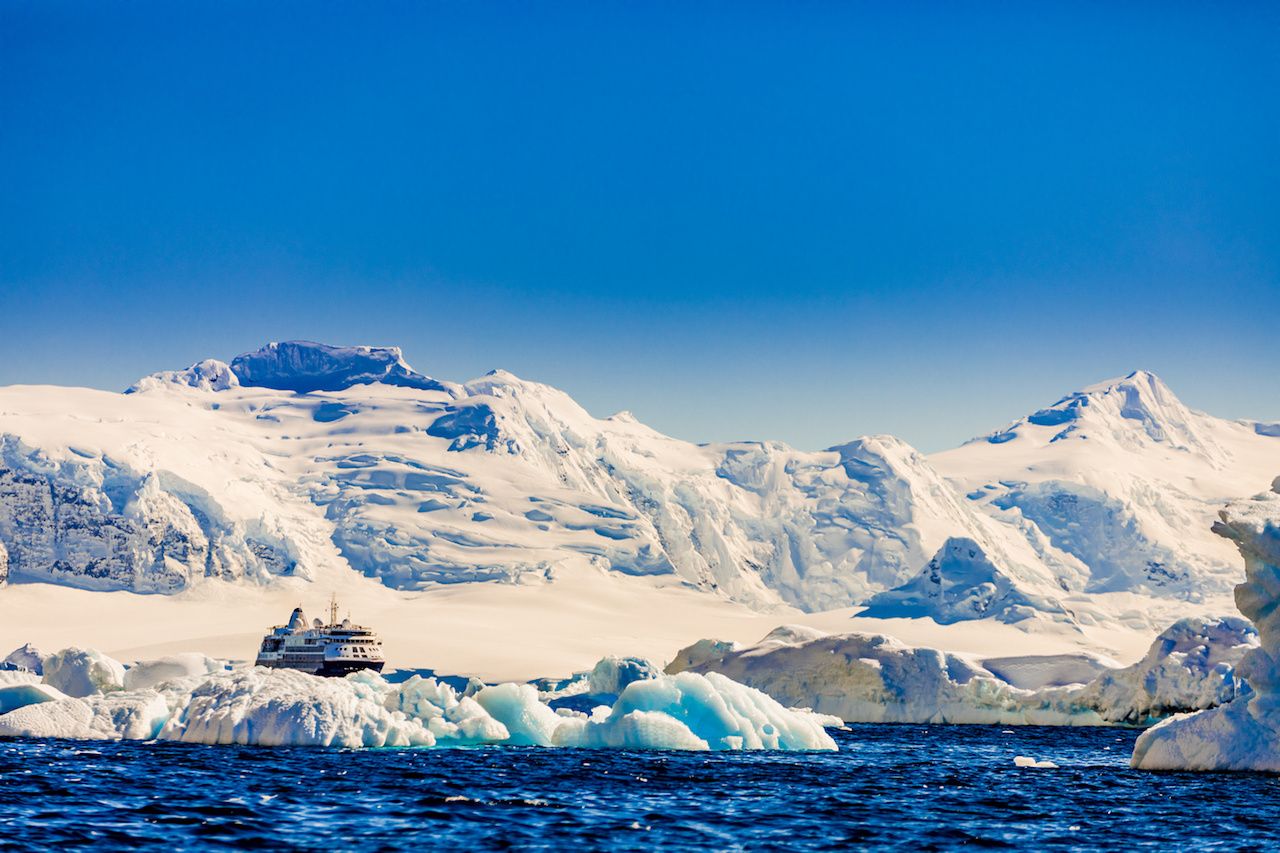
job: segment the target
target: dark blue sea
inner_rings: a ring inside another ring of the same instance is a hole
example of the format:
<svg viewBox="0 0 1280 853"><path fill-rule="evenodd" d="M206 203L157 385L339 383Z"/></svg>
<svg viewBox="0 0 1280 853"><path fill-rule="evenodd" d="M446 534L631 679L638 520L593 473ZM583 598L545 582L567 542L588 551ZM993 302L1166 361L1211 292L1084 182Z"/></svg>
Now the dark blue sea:
<svg viewBox="0 0 1280 853"><path fill-rule="evenodd" d="M511 748L355 751L18 740L0 741L0 849L152 846L163 849L262 847L337 850L451 849L740 850L1008 848L1063 850L1195 849L1275 849L1280 843L1280 779L1263 775L1157 774L1130 771L1126 765L1137 731L1113 729L886 726L863 725L835 735L842 751L836 754L627 752ZM1052 760L1060 769L1016 769L1016 754Z"/></svg>

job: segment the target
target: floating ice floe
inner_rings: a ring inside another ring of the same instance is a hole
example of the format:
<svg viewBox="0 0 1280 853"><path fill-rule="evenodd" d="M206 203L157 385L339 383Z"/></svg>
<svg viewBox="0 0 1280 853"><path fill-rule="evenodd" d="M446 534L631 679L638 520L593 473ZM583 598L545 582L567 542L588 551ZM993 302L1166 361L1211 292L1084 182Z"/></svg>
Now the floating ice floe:
<svg viewBox="0 0 1280 853"><path fill-rule="evenodd" d="M459 746L479 744L656 749L736 750L741 749L834 750L835 744L823 727L839 721L784 707L769 696L717 674L658 675L625 684L612 708L600 706L592 714L558 713L542 702L533 684L489 685L468 696L433 678L413 677L399 685L367 670L341 679L326 679L294 671L257 668L213 671L219 664L195 655L139 664L132 679L120 664L95 651L72 649L51 656L45 685L21 685L1 694L7 712L0 715L0 736L58 737L80 739L158 739L191 743L356 747ZM617 684L618 667L607 663L601 671Z"/></svg>
<svg viewBox="0 0 1280 853"><path fill-rule="evenodd" d="M1022 768L1051 769L1057 769L1058 765L1051 761L1045 760L1038 760L1033 757L1032 756L1015 756L1014 761L1015 766Z"/></svg>
<svg viewBox="0 0 1280 853"><path fill-rule="evenodd" d="M1239 668L1253 691L1221 707L1199 713L1174 717L1144 733L1136 742L1131 766L1152 770L1251 770L1280 772L1280 606L1280 495L1280 477L1273 482L1272 493L1233 504L1221 513L1221 520L1213 529L1236 544L1245 560L1246 581L1236 588L1236 602L1242 613L1256 624L1262 644L1248 653Z"/></svg>

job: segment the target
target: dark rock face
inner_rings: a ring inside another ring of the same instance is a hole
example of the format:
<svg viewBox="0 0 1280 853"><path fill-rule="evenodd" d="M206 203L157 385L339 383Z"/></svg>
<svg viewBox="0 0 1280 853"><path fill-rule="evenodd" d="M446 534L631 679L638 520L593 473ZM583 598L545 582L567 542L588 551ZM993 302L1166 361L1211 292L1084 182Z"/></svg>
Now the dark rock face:
<svg viewBox="0 0 1280 853"><path fill-rule="evenodd" d="M241 385L307 393L318 391L337 391L361 384L385 384L424 390L447 390L443 384L415 371L405 363L398 347L339 347L304 341L289 341L269 344L256 352L243 354L232 360L230 367Z"/></svg>
<svg viewBox="0 0 1280 853"><path fill-rule="evenodd" d="M459 407L451 407L425 430L430 436L453 439L449 449L453 451L462 451L477 447L492 451L496 448L500 439L500 434L495 414L490 406L482 404L475 404Z"/></svg>

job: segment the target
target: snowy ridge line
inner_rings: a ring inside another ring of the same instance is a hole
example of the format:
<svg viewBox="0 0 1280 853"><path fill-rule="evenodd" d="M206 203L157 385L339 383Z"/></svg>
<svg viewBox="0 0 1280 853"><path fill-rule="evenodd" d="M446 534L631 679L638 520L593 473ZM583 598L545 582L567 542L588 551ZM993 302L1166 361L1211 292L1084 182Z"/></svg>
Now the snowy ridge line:
<svg viewBox="0 0 1280 853"><path fill-rule="evenodd" d="M414 371L395 347L340 347L292 340L222 362L210 360L145 378L123 396L79 389L0 388L0 431L8 451L0 475L0 581L48 581L91 589L179 593L210 577L269 583L281 574L317 578L353 570L402 591L456 583L551 578L568 562L634 577L673 579L764 612L790 606L813 612L868 605L868 614L954 622L995 618L1033 631L1083 629L1117 620L1153 631L1147 602L1184 601L1206 611L1218 607L1238 572L1226 547L1206 530L1221 502L1257 490L1258 471L1280 471L1280 440L1250 423L1219 420L1186 408L1155 376L1141 372L1070 395L987 440L927 458L893 436L869 436L816 453L772 441L696 445L660 434L629 416L596 419L561 391L499 371L460 385Z"/></svg>

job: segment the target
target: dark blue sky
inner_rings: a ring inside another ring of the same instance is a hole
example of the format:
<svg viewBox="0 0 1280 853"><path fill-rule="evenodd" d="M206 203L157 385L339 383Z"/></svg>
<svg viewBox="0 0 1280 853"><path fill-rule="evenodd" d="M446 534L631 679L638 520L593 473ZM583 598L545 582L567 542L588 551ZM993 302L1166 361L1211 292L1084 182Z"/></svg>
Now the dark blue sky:
<svg viewBox="0 0 1280 853"><path fill-rule="evenodd" d="M0 382L124 387L141 374L288 338L399 345L420 371L461 380L497 366L562 387L600 416L625 407L659 429L693 440L769 437L817 448L871 432L892 432L930 451L992 429L1077 387L1142 366L1160 373L1188 403L1226 416L1280 418L1280 4L871 4L102 3L14 2L0 4Z"/></svg>

